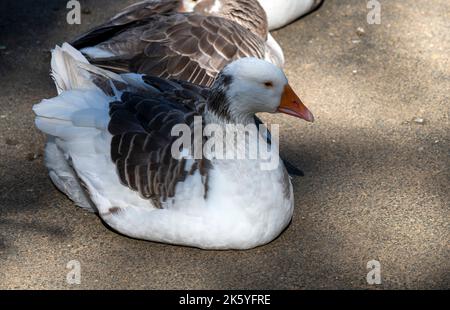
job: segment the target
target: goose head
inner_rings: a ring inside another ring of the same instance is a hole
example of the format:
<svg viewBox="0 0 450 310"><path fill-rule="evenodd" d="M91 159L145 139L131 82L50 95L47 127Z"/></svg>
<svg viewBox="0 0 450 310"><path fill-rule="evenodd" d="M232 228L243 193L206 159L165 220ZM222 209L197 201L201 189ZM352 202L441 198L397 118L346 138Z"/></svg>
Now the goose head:
<svg viewBox="0 0 450 310"><path fill-rule="evenodd" d="M212 95L208 98L207 109L220 118L228 122L247 123L251 121L256 113L262 112L273 113L284 113L311 122L315 121L313 115L294 92L282 70L276 66L266 61L254 58L242 58L231 63L224 68L218 76L212 87Z"/></svg>
<svg viewBox="0 0 450 310"><path fill-rule="evenodd" d="M268 33L268 25L266 13L257 0L182 0L182 11L187 12L195 12L202 15L211 15L225 18L231 20L239 24L265 40L267 39Z"/></svg>

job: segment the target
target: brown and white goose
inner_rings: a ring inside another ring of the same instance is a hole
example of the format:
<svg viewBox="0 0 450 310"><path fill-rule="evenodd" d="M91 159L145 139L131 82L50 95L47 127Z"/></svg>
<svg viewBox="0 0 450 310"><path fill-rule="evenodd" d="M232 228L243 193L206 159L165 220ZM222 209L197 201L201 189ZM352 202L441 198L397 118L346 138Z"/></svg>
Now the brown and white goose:
<svg viewBox="0 0 450 310"><path fill-rule="evenodd" d="M271 152L269 160L276 163L271 169L262 169L260 165L268 159L238 158L219 159L218 148L204 149L204 155L198 158L190 156L189 149L180 149L172 132L175 125L206 127L211 124L221 129L233 124L254 125L253 115L258 112L283 112L312 122L312 115L291 89L282 70L270 63L253 58L244 58L227 65L221 72L210 89L187 82L165 80L160 78L135 74L115 74L90 65L83 55L65 43L62 48L57 47L53 52L52 74L60 92L59 96L41 102L33 107L36 117L36 126L48 136L49 142L46 151L46 164L54 184L79 205L86 208L93 208L108 225L126 235L147 240L191 246L207 249L247 249L269 242L282 232L291 220L293 209L293 192L289 177L276 152ZM227 151L234 152L239 146L235 141L235 135L216 138L227 146ZM256 139L267 149L266 140L250 135L249 141ZM181 151L181 157L174 156L173 149ZM201 117L203 121L197 122L195 117ZM269 148L277 148L276 141ZM236 126L239 134L243 130Z"/></svg>
<svg viewBox="0 0 450 310"><path fill-rule="evenodd" d="M150 74L164 78L172 78L184 80L203 85L211 85L215 77L226 64L243 57L254 57L267 60L281 67L285 60L280 47L268 32L267 19L264 10L256 0L147 0L129 7L106 23L82 35L71 42L73 46L83 52L89 59L92 64L118 73L129 72ZM179 12L192 11L189 13L179 13Z"/></svg>

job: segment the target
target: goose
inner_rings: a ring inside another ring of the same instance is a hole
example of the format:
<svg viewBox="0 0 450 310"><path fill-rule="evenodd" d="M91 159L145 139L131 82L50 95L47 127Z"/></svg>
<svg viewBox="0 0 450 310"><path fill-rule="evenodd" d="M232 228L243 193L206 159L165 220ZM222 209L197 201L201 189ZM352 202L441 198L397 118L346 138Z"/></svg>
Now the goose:
<svg viewBox="0 0 450 310"><path fill-rule="evenodd" d="M177 140L171 132L176 124L205 127L212 124L221 128L235 124L254 124L253 117L256 112L284 113L313 122L313 116L290 87L283 71L275 65L256 58L242 58L229 64L222 69L211 88L186 82L133 73L117 74L94 66L77 50L66 43L52 51L52 74L59 92L57 97L43 100L33 107L36 127L48 136L45 160L50 176L55 185L78 205L96 212L106 224L115 230L130 237L152 241L208 249L248 249L268 243L278 236L291 221L294 204L292 184L282 162L278 160L272 169L261 169L262 158L221 159L215 155L215 148L210 150L210 156L191 157L185 148L173 147ZM219 138L233 152L237 147L234 137ZM173 156L172 148L182 151L180 157ZM270 152L270 159L278 159L278 152ZM272 141L269 147L277 149L276 141ZM264 145L267 139L257 140ZM242 128L237 126L238 132L242 133Z"/></svg>
<svg viewBox="0 0 450 310"><path fill-rule="evenodd" d="M257 0L147 0L130 6L106 23L93 29L71 41L71 45L81 51L95 65L119 73L129 72L150 74L164 78L172 78L184 80L203 85L210 86L216 76L225 65L239 58L250 57L265 59L281 67L284 63L284 56L281 48L268 32L266 14Z"/></svg>
<svg viewBox="0 0 450 310"><path fill-rule="evenodd" d="M323 0L280 0L276 1L272 0L259 0L260 4L264 9L267 14L268 24L269 30L275 30L279 28L283 27L297 19L302 16L314 10L320 6Z"/></svg>
<svg viewBox="0 0 450 310"><path fill-rule="evenodd" d="M119 73L132 72L145 73L165 78L181 79L202 85L210 86L221 69L234 59L250 56L267 59L281 67L284 63L284 56L281 48L267 31L267 20L264 10L256 0L147 0L129 6L106 23L87 32L72 41L71 45L82 51L94 65ZM289 162L284 161L291 176L304 176L303 172ZM194 12L191 14L176 14L179 12ZM267 38L266 43L262 42L261 38ZM256 117L257 123L262 122Z"/></svg>

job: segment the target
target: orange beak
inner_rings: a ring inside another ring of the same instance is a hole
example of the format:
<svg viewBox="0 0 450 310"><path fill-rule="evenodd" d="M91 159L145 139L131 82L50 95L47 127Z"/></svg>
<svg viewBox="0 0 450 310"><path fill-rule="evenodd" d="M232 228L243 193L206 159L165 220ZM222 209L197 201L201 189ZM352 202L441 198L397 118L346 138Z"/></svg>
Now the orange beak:
<svg viewBox="0 0 450 310"><path fill-rule="evenodd" d="M295 93L289 84L285 85L280 104L278 110L278 112L301 118L309 122L314 122L314 117L313 115L302 102L298 96Z"/></svg>

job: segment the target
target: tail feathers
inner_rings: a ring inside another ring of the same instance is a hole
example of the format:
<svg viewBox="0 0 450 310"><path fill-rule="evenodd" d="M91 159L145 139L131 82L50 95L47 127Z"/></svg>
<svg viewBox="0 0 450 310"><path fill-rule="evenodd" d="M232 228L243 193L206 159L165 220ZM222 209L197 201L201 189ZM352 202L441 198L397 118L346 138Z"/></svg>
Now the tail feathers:
<svg viewBox="0 0 450 310"><path fill-rule="evenodd" d="M66 91L57 97L50 99L46 99L32 108L36 116L35 122L38 129L51 136L58 137L65 139L74 139L85 136L87 134L92 134L92 130L106 129L108 122L108 107L110 98L98 89L92 90L74 90Z"/></svg>
<svg viewBox="0 0 450 310"><path fill-rule="evenodd" d="M84 57L82 53L74 48L69 43L64 43L62 47L56 46L52 52L51 69L51 74L54 80L59 95L64 91L76 89L93 89L98 88L102 89L104 85L108 85L108 89L115 89L109 84L116 83L126 84L119 75L99 68L90 64L88 60Z"/></svg>
<svg viewBox="0 0 450 310"><path fill-rule="evenodd" d="M38 129L50 136L60 138L64 140L77 140L85 138L83 137L88 137L97 132L96 128L88 127L80 128L73 126L71 122L53 119L49 119L38 117L35 120L35 124Z"/></svg>
<svg viewBox="0 0 450 310"><path fill-rule="evenodd" d="M56 97L49 99L43 99L40 103L33 106L33 110L37 116L52 118L63 120L71 120L72 115L75 111L94 109L107 109L110 98L97 89L87 91L83 90L73 90L67 91Z"/></svg>
<svg viewBox="0 0 450 310"><path fill-rule="evenodd" d="M92 88L93 83L89 81L89 77L81 73L78 67L79 62L87 64L89 63L85 57L78 51L65 42L62 47L56 46L52 52L51 69L52 73L51 74L56 85L57 90L59 94L66 90L81 88L81 89Z"/></svg>
<svg viewBox="0 0 450 310"><path fill-rule="evenodd" d="M126 90L155 90L143 81L141 75L135 74L127 74L121 75L102 69L90 64L86 58L77 50L67 43L63 43L62 47L54 47L52 58L52 73L59 95L51 99L45 99L32 107L36 117L35 123L40 130L49 135L67 140L80 138L93 133L92 130L103 130L107 128L109 117L109 103L122 94Z"/></svg>

